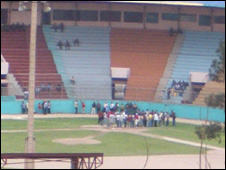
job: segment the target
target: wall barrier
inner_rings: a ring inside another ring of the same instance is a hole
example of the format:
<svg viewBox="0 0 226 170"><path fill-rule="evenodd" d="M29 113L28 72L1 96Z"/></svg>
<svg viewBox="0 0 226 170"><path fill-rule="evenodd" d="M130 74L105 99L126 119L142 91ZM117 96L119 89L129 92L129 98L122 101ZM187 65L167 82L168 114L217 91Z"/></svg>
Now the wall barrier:
<svg viewBox="0 0 226 170"><path fill-rule="evenodd" d="M209 112L209 120L214 121L225 123L225 111L221 109L210 108L198 106L190 105L183 105L167 104L161 103L139 102L131 102L137 104L139 109L142 110L146 111L147 109L151 110L166 111L171 112L171 110L173 110L178 118L192 119L199 120L205 120L207 116L207 112ZM74 100L51 100L51 106L52 104L51 112L53 113L57 113L72 114L75 112L74 105ZM1 114L6 114L17 115L22 113L21 105L22 101L1 101ZM93 101L89 100L85 100L83 101L86 105L85 112L87 114L91 113L91 109ZM38 104L43 102L40 100L36 100L35 103L35 111L38 112ZM81 103L82 101L78 101L78 112L81 113ZM119 105L129 103L126 101L119 101ZM103 108L103 104L105 101L95 101L96 102L100 102L100 103ZM112 101L106 101L109 105ZM113 101L116 103L118 101ZM42 113L37 113L40 114Z"/></svg>

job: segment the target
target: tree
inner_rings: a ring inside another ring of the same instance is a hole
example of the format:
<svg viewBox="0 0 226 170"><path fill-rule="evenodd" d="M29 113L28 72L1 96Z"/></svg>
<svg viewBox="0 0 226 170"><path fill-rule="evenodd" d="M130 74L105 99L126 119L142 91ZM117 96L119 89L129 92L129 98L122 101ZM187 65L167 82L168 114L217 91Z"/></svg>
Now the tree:
<svg viewBox="0 0 226 170"><path fill-rule="evenodd" d="M218 94L211 94L207 97L205 98L205 102L207 106L217 108L224 109L225 111L225 95L224 93L220 93Z"/></svg>
<svg viewBox="0 0 226 170"><path fill-rule="evenodd" d="M221 141L221 136L222 128L220 124L218 123L211 123L207 126L208 119L209 109L208 110L207 117L204 125L200 127L196 127L196 128L195 132L201 141L200 152L200 158L199 167L201 170L201 163L202 159L201 158L203 145L204 141L207 137L208 140L219 138L219 144ZM220 45L216 52L218 53L219 58L218 60L214 60L209 71L209 76L212 81L221 82L225 82L225 42L220 42ZM207 97L206 96L205 103L206 103L208 107L220 108L225 110L225 93L221 93L217 94L212 94ZM211 168L209 162L208 164L207 155L207 147L206 145L206 150L204 154L205 156L206 163L206 167L207 169L207 165Z"/></svg>
<svg viewBox="0 0 226 170"><path fill-rule="evenodd" d="M216 51L219 57L219 59L218 60L214 60L209 71L209 75L211 80L214 81L221 82L225 82L225 42L221 41L223 42L220 42L220 47L216 50L218 51Z"/></svg>

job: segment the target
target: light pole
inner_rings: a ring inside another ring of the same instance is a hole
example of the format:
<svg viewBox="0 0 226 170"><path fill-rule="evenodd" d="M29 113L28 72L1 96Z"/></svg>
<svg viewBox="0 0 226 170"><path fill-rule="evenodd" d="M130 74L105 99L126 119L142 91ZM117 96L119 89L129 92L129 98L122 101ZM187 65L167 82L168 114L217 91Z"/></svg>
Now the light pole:
<svg viewBox="0 0 226 170"><path fill-rule="evenodd" d="M31 4L31 20L30 37L30 41L29 60L29 97L28 104L29 102L28 116L27 131L28 135L26 139L26 153L34 153L35 151L34 129L34 112L35 92L35 73L36 53L36 44L37 24L37 16L38 6L37 1L32 1ZM34 160L31 160L27 159L25 165L25 169L34 169Z"/></svg>

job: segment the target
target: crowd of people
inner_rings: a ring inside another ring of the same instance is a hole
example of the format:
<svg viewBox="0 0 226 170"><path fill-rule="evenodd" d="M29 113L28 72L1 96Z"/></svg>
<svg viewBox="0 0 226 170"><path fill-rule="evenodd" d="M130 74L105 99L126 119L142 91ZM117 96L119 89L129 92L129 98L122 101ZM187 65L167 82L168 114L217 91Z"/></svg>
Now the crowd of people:
<svg viewBox="0 0 226 170"><path fill-rule="evenodd" d="M126 105L112 102L109 105L106 101L103 105L103 106L98 102L93 102L92 106L91 107L91 114L98 114L98 124L108 126L108 127L116 125L118 127L150 127L165 126L169 126L169 121L171 117L172 119L172 125L175 126L176 124L176 115L174 111L168 112L160 111L160 112L156 110L149 111L148 108L146 111L142 111L138 108L137 104L127 103ZM78 101L75 101L75 112L77 115L78 111ZM82 112L83 114L84 112L86 107L84 102L81 102Z"/></svg>
<svg viewBox="0 0 226 170"><path fill-rule="evenodd" d="M106 125L108 127L116 126L120 128L123 127L154 127L169 126L170 120L171 118L172 120L172 125L176 127L176 115L174 111L173 110L170 112L153 110L149 111L148 108L146 111L142 111L138 108L137 104L127 103L126 105L122 104L120 105L116 102L117 103L112 102L109 105L106 101L103 105L103 106L98 102L93 102L91 109L91 114L99 115L98 116L98 124L102 125ZM45 100L41 103L39 103L35 113L43 114L45 115L47 114L51 114L51 102L49 101L45 101ZM28 113L28 102L23 101L21 105L23 115L24 114ZM85 111L86 106L84 102L81 102L81 110L84 115ZM78 114L78 101L76 100L74 104L75 110L75 114Z"/></svg>
<svg viewBox="0 0 226 170"><path fill-rule="evenodd" d="M35 109L35 113L41 113L45 115L47 114L51 114L51 102L49 101L45 101L45 100L41 103L39 103L37 109ZM27 114L28 112L28 101L23 101L21 105L22 113L23 114Z"/></svg>
<svg viewBox="0 0 226 170"><path fill-rule="evenodd" d="M2 25L1 27L1 31L8 32L12 32L19 31L24 32L26 30L26 26L23 24L16 23L15 25L14 23L10 25Z"/></svg>
<svg viewBox="0 0 226 170"><path fill-rule="evenodd" d="M165 112L160 112L152 110L151 113L148 109L146 112L142 111L143 112L139 111L135 114L125 114L127 113L123 110L122 112L115 112L110 110L109 112L101 112L101 110L98 114L98 123L101 125L105 125L109 127L116 125L116 126L120 128L123 127L154 127L169 126L169 121L171 117L172 119L172 125L175 126L176 126L176 116L175 112L171 111L171 113Z"/></svg>
<svg viewBox="0 0 226 170"><path fill-rule="evenodd" d="M181 81L177 82L174 80L173 80L171 85L167 90L167 99L170 99L172 95L173 96L177 96L179 93L179 96L183 97L183 94L186 89L189 85L190 84L184 81Z"/></svg>

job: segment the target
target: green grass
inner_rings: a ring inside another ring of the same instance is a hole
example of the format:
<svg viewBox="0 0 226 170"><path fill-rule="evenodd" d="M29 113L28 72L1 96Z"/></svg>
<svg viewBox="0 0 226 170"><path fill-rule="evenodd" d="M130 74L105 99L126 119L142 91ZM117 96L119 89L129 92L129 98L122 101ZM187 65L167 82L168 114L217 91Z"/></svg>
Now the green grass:
<svg viewBox="0 0 226 170"><path fill-rule="evenodd" d="M47 130L45 131L35 132L36 142L36 152L45 153L90 153L100 152L105 154L105 156L127 156L146 155L146 142L145 138L135 135L124 133L119 133L111 132L103 134L97 131L87 131L76 129L84 125L94 125L97 123L97 119L93 118L57 118L53 119L35 119L35 130ZM199 148L194 147L180 144L172 143L162 140L150 138L147 138L150 154L199 154ZM177 126L175 127L152 128L146 131L148 133L157 134L162 136L166 136L191 141L200 142L194 133L195 126L186 124L177 124ZM26 133L20 132L22 133L1 133L1 153L20 153L25 151L25 143ZM55 143L51 141L55 139L70 138L79 138L87 136L95 136L95 139L101 141L101 144L97 145L80 145L68 146ZM1 120L1 130L26 130L27 126L27 121L23 120ZM47 131L54 129L75 129L68 131ZM221 147L225 147L225 134L222 138L222 142ZM216 144L218 147L215 140L212 145Z"/></svg>
<svg viewBox="0 0 226 170"><path fill-rule="evenodd" d="M113 133L100 134L100 132L90 131L69 131L65 132L35 132L36 142L36 152L41 153L103 153L107 156L127 156L146 155L146 141L144 137L142 137L125 133ZM199 150L198 148L184 145L180 144L171 143L157 139L147 138L150 154L154 155L159 154L198 154ZM26 133L3 133L1 136L1 153L23 153L25 150L25 142ZM80 145L68 146L56 143L52 143L52 140L62 138L79 138L87 136L91 136L98 136L94 139L101 141L103 143L96 145Z"/></svg>
<svg viewBox="0 0 226 170"><path fill-rule="evenodd" d="M174 138L179 139L190 141L200 143L200 141L196 134L195 133L195 128L197 125L186 124L178 123L177 123L176 127L171 126L167 127L150 128L147 132L148 133L149 133L157 135L170 137ZM225 133L222 132L221 136L222 140L220 144L219 145L218 140L212 140L210 141L206 140L205 143L208 143L206 144L211 145L219 147L225 148Z"/></svg>
<svg viewBox="0 0 226 170"><path fill-rule="evenodd" d="M34 123L35 127L35 129L41 130L44 129L54 129L71 128L77 128L83 125L93 125L97 124L97 119L91 118L54 118L52 119L35 119ZM1 120L1 130L26 130L27 128L27 121L25 120Z"/></svg>

